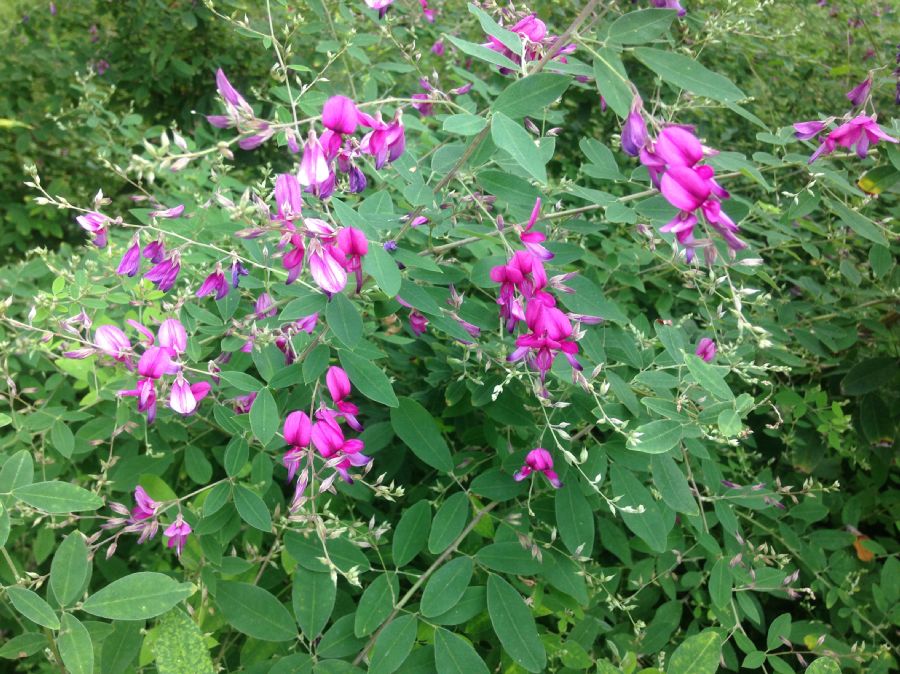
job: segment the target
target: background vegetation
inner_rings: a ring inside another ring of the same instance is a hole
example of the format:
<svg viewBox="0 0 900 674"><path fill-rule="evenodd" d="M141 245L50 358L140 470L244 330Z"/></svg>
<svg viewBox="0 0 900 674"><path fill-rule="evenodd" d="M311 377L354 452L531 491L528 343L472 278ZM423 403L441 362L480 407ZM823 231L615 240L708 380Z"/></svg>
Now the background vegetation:
<svg viewBox="0 0 900 674"><path fill-rule="evenodd" d="M316 115L332 92L370 101L419 93L418 78L436 74L443 90L473 83L461 106L482 116L511 81L449 46L443 59L428 51L443 33L482 43L484 30L464 3L442 3L434 25L425 20L417 2L400 0L382 21L360 2L272 2L273 32L262 2L134 2L14 2L1 7L6 45L0 77L0 296L8 297L2 327L3 410L0 449L0 583L0 653L19 672L82 671L238 672L467 671L471 643L489 671L762 672L896 671L899 583L896 435L898 418L897 231L900 148L883 144L864 161L848 154L807 166L814 145L793 140L791 123L842 114L850 107L843 95L874 67L873 105L885 130L900 133L895 93L900 14L887 2L684 1L688 13L646 44L694 57L747 94L739 108L673 86L624 46L623 65L654 117L697 127L699 137L723 152L712 161L732 195L727 207L751 245L733 263L687 266L656 231L671 215L660 195L621 199L649 188L645 170L618 150L621 117L600 108L597 84L573 79L561 100L532 116L553 156L543 185L488 140L435 202L418 202L401 169L418 165L429 189L439 182L472 139L445 128L446 108L427 118L406 107L407 160L375 174L361 196L337 195L375 229L372 247L397 235L400 217L422 206L434 222L407 235L404 281L441 303L451 282L466 294L464 317L484 329L477 350L460 345L439 309L423 339L401 326L407 312L377 283L356 299L366 337L352 348L333 334L294 337L297 350L318 357L283 368L271 339L252 354L240 353L241 318L261 290L273 292L282 314L261 326L268 337L287 321L325 306L323 296L255 272L239 295L205 305L192 294L219 255L199 246L184 257L189 285L164 296L146 283L112 275L132 231L114 231L111 251L88 249L71 210L38 205L24 165L33 165L49 196L86 208L99 188L113 200L104 210L133 221L147 216L131 198L149 192L166 204L189 203L196 217L167 230L265 263L267 252L253 241L233 244L238 224L223 210L199 208L219 193L239 202L245 189L268 199L273 177L296 163L279 139L229 160L214 148L230 136L209 126L202 115L221 112L213 75L220 66L261 115L285 123L291 115L273 44L280 44L298 81L315 83L298 102L303 117ZM390 376L391 397L416 402L454 456L452 472L423 463L403 433L415 413L356 395L376 467L366 480L318 496L318 511L290 520L280 437L260 438L251 418L231 412L232 399L251 390L228 379L196 416L181 418L166 410L152 427L114 392L128 385L127 372L59 357L66 343L59 324L84 308L98 324L179 316L191 331L190 359L203 369L223 351L233 355L227 371L249 374L275 396L277 417L311 405L323 368L359 354ZM604 316L580 342L591 391L570 385L571 369L558 362L550 376L555 408L541 404L523 370L507 369L488 270L508 255L492 233L496 214L523 223L540 193L558 272L579 271L570 310ZM180 561L161 545L122 537L113 551L89 538L90 561L68 603L53 580L77 534L95 535L113 500L128 504L138 483L160 500L184 499L195 533ZM147 620L91 612L89 601L117 581L142 571L166 574L182 607ZM32 480L74 482L106 499L98 513L51 514L13 495ZM452 542L452 563L471 559L472 577L444 612L427 606L421 588ZM651 3L606 2L577 32L573 63L590 69L616 18ZM528 448L551 448L566 487L511 482ZM677 427L677 447L657 456L634 450L633 430ZM188 139L191 165L176 174L164 168L160 134L175 129ZM540 647L511 648L491 596L503 598L509 624L534 624ZM719 343L718 369L688 372L683 356L705 334ZM545 2L532 5L554 34L570 26L582 3ZM258 631L235 606L273 614L269 596L289 615ZM416 254L469 237L480 239L415 267ZM384 623L408 649L368 645ZM245 492L264 505L269 528L247 513ZM414 589L395 618L392 608ZM621 432L608 419L629 421Z"/></svg>

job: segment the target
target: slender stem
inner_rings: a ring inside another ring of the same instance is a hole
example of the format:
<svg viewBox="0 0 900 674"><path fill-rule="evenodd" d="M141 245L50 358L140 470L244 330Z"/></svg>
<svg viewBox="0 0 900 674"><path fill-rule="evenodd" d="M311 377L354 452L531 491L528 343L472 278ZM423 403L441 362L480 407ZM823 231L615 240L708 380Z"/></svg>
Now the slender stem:
<svg viewBox="0 0 900 674"><path fill-rule="evenodd" d="M456 550L461 543L480 521L483 517L497 506L498 502L494 501L488 504L477 513L463 531L453 542L432 564L418 579L396 605L393 611L381 626L372 636L353 661L353 665L359 665L384 629L391 623L424 583Z"/></svg>

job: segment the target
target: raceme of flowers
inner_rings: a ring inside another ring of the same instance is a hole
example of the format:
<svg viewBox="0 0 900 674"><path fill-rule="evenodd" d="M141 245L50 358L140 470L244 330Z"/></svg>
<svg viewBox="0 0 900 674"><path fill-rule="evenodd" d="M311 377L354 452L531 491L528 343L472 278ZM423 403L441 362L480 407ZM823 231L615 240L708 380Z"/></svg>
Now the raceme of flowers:
<svg viewBox="0 0 900 674"><path fill-rule="evenodd" d="M351 468L369 468L372 458L362 453L365 447L364 442L358 438L347 438L343 425L358 433L364 430L357 417L360 409L349 400L352 389L349 378L342 368L332 365L326 372L325 379L332 407L323 395L313 416L314 422L304 411L296 410L287 415L283 428L283 436L290 447L283 457L283 463L288 472L288 481L292 480L299 473L290 507L290 512L296 512L305 500L305 492L312 478L313 467L308 449L311 445L326 462L326 468L334 468L335 472L321 483L320 491L328 490L337 475L349 484L353 482L350 472Z"/></svg>
<svg viewBox="0 0 900 674"><path fill-rule="evenodd" d="M650 138L642 112L640 99L636 98L622 128L621 141L623 151L631 156L638 157L648 172L652 183L678 212L660 231L675 233L677 242L684 247L686 260L693 260L697 248L701 248L708 263L712 264L716 256L716 249L710 241L695 239L695 227L703 220L723 238L731 251L743 250L747 244L737 237L738 227L722 208L721 200L729 198L729 193L716 182L713 166L701 163L705 157L714 155L718 152L703 145L694 132L693 127L669 124L663 127L654 140Z"/></svg>
<svg viewBox="0 0 900 674"><path fill-rule="evenodd" d="M118 391L119 396L137 398L138 411L147 415L148 423L153 423L157 413L157 400L168 392L168 407L183 415L192 415L196 410L200 401L208 395L211 385L205 381L191 383L185 378L183 365L178 361L186 351L188 337L184 327L178 319L170 318L163 321L155 334L139 322L129 319L125 321L144 338L140 345L143 350L139 358L127 335L119 327L112 325L101 325L95 330L92 342L85 340L88 346L64 353L67 358L82 359L94 355L108 356L136 374L135 388ZM83 329L89 329L89 323L83 323Z"/></svg>
<svg viewBox="0 0 900 674"><path fill-rule="evenodd" d="M831 154L839 147L855 151L859 158L866 158L870 147L881 141L892 143L900 142L895 138L882 131L877 122L877 117L874 112L870 115L862 112L870 101L873 78L871 74L845 95L854 108L839 119L840 123L827 133L820 145L810 157L809 162L811 164L821 157ZM830 117L823 120L794 123L795 135L799 140L810 140L817 137L839 118Z"/></svg>
<svg viewBox="0 0 900 674"><path fill-rule="evenodd" d="M575 356L578 352L577 339L583 334L572 323L598 323L599 317L568 314L557 307L556 298L547 289L552 288L566 292L571 291L562 283L572 275L564 275L548 279L544 265L554 255L542 245L546 238L543 233L533 229L540 215L541 200L537 199L530 217L525 226L517 229L524 250L515 250L506 264L495 266L490 273L491 280L501 285L496 303L500 306L500 315L508 332L514 333L519 323L523 321L527 329L515 339L516 349L507 357L510 362L524 360L529 367L538 371L544 396L549 395L543 385L556 357L561 354L569 361L575 374L583 369Z"/></svg>

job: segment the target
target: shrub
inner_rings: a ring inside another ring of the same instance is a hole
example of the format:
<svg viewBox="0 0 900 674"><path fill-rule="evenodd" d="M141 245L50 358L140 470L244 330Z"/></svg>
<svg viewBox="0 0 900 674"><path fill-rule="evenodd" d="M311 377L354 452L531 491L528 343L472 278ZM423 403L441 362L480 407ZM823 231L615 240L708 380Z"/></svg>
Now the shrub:
<svg viewBox="0 0 900 674"><path fill-rule="evenodd" d="M109 179L129 178L133 204L67 200L31 174L36 203L72 214L90 243L57 255L42 250L3 274L7 429L0 480L4 628L12 635L0 654L35 672L56 661L70 671L291 672L668 671L890 671L896 664L896 501L893 440L896 428L895 231L900 154L884 91L894 83L884 70L854 80L849 103L834 84L794 104L804 117L746 95L785 84L743 70L752 43L716 44L721 35L771 20L748 3L711 4L708 11L554 3L540 16L497 4L271 2L249 13L214 7L217 19L272 58L271 78L240 79L219 68L203 129L161 128ZM784 63L806 63L804 33L785 30ZM803 16L821 23L825 9L803 6Z"/></svg>

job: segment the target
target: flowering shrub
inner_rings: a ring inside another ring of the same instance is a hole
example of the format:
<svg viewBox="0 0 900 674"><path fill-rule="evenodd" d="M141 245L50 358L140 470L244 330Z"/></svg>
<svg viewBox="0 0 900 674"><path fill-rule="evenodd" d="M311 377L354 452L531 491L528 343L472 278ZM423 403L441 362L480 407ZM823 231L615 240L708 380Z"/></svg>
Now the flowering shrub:
<svg viewBox="0 0 900 674"><path fill-rule="evenodd" d="M893 441L897 420L894 237L900 158L887 69L875 69L830 103L828 120L761 119L738 81L709 69L699 47L744 14L703 15L678 2L538 7L380 0L268 2L246 14L208 3L211 12L272 59L271 80L241 81L222 67L208 75L216 96L201 132L165 127L110 176L132 185L131 205L121 208L99 189L92 203L72 204L30 173L35 203L69 215L84 232L85 247L70 255L41 254L3 276L7 430L0 479L4 643L0 653L25 671L296 672L541 672L890 671L896 664L897 602ZM571 136L576 101L588 101L593 133ZM732 149L722 118L742 133Z"/></svg>

